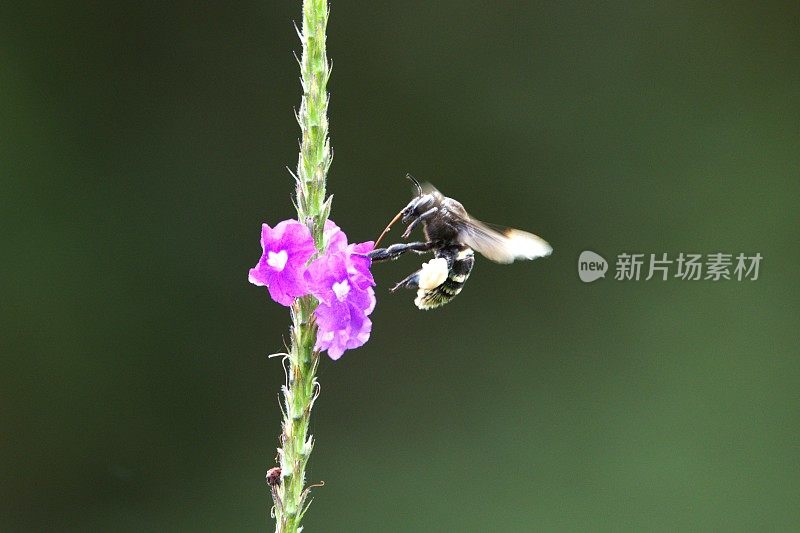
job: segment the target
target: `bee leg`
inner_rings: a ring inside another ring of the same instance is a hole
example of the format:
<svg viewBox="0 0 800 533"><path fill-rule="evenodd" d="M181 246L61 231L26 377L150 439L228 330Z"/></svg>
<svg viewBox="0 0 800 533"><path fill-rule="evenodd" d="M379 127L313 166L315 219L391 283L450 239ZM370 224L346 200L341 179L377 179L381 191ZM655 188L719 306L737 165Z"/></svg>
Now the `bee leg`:
<svg viewBox="0 0 800 533"><path fill-rule="evenodd" d="M410 222L406 229L402 235L403 240L404 239L408 238L411 232L416 225L420 222L432 216L438 212L438 207L433 207L426 211Z"/></svg>
<svg viewBox="0 0 800 533"><path fill-rule="evenodd" d="M401 255L409 251L419 253L423 253L429 251L438 245L438 241L431 241L427 242L398 243L385 248L380 248L373 250L366 255L371 258L374 262L397 259Z"/></svg>
<svg viewBox="0 0 800 533"><path fill-rule="evenodd" d="M417 289L419 282L419 275L422 270L418 270L401 281L397 283L394 287L390 289L390 292L394 292L400 288L411 289Z"/></svg>

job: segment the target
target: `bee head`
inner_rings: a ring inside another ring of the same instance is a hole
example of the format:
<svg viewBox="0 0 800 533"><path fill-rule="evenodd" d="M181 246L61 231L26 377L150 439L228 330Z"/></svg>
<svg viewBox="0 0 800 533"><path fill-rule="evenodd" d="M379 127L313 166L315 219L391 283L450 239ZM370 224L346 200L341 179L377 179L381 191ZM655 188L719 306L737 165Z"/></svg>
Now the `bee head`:
<svg viewBox="0 0 800 533"><path fill-rule="evenodd" d="M406 223L411 219L419 216L435 205L436 199L432 193L423 191L421 184L411 175L407 173L406 177L414 184L417 194L401 212L402 222Z"/></svg>
<svg viewBox="0 0 800 533"><path fill-rule="evenodd" d="M401 219L403 223L407 223L411 219L418 217L435 205L435 199L433 195L428 193L416 197L409 202L409 203L402 211Z"/></svg>
<svg viewBox="0 0 800 533"><path fill-rule="evenodd" d="M403 223L407 223L411 220L418 221L419 217L435 206L442 200L443 196L435 189L431 187L423 188L419 182L409 174L405 175L414 185L416 189L416 196L393 218L375 241L376 248L394 223L401 219ZM412 222L411 226L407 229L405 236L410 232L416 222Z"/></svg>

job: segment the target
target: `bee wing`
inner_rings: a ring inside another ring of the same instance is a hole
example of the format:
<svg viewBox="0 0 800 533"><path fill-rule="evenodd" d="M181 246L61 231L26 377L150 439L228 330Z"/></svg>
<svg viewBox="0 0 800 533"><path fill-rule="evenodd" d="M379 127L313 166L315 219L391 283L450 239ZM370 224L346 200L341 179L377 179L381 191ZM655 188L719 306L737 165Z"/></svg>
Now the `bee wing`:
<svg viewBox="0 0 800 533"><path fill-rule="evenodd" d="M459 233L459 241L477 251L487 258L498 263L507 264L519 259L531 260L540 257L548 256L552 252L552 248L546 241L535 235L521 230L489 225L470 217L464 220L463 226Z"/></svg>
<svg viewBox="0 0 800 533"><path fill-rule="evenodd" d="M423 194L432 193L437 193L441 194L436 187L431 184L430 182L420 182L421 190Z"/></svg>

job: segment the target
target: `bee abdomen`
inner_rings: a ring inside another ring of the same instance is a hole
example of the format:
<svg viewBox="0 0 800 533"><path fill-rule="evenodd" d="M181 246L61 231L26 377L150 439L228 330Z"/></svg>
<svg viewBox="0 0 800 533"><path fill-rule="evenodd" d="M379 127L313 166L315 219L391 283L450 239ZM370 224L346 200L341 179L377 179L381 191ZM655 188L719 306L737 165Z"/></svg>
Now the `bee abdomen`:
<svg viewBox="0 0 800 533"><path fill-rule="evenodd" d="M450 301L461 292L463 286L470 274L474 264L474 253L472 249L466 247L459 250L454 254L442 253L450 265L448 276L440 285L432 289L418 289L416 298L414 302L418 308L424 310L431 309L442 306Z"/></svg>

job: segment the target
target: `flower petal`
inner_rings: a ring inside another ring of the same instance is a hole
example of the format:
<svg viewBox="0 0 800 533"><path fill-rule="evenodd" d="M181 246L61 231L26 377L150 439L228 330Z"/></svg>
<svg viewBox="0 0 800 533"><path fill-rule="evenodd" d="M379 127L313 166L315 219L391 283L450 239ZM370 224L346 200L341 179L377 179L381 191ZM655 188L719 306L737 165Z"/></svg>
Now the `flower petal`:
<svg viewBox="0 0 800 533"><path fill-rule="evenodd" d="M268 280L265 272L263 269L259 269L257 266L249 270L248 281L253 284L259 286L268 286Z"/></svg>
<svg viewBox="0 0 800 533"><path fill-rule="evenodd" d="M338 252L344 250L347 246L347 237L333 221L329 219L325 224L323 234L323 238L326 252L330 253L333 252Z"/></svg>
<svg viewBox="0 0 800 533"><path fill-rule="evenodd" d="M287 220L279 223L273 228L266 224L262 224L261 239L262 255L258 263L248 274L249 282L259 286L267 286L272 299L284 306L290 306L295 298L307 294L307 286L304 276L307 261L316 251L312 235L306 226L295 220Z"/></svg>

